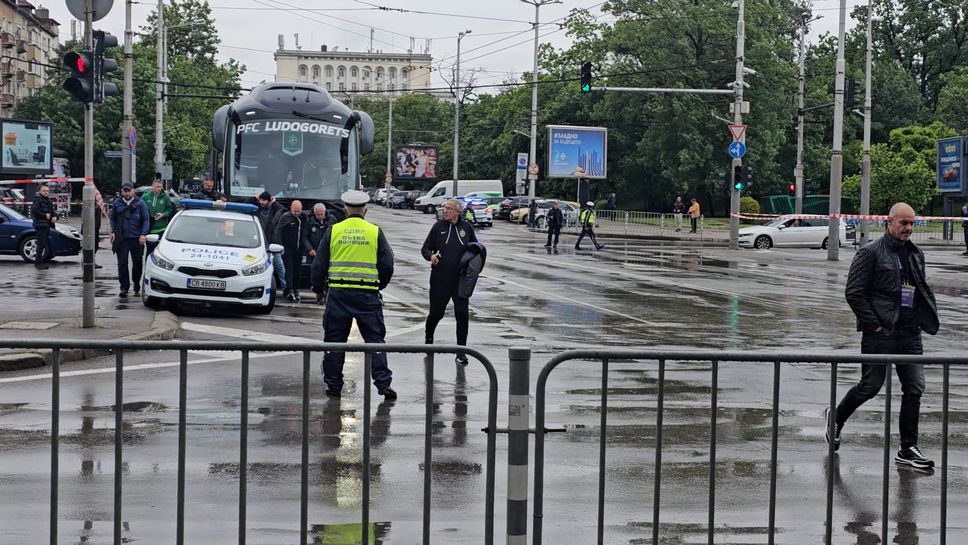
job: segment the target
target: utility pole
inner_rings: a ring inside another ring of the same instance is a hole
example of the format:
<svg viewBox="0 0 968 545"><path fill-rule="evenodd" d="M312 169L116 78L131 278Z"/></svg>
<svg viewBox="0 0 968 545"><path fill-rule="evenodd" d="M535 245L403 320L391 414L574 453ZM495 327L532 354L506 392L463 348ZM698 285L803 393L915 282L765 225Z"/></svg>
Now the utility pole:
<svg viewBox="0 0 968 545"><path fill-rule="evenodd" d="M738 13L736 45L736 63L734 87L735 91L734 112L734 124L742 125L743 90L745 45L745 0L737 0ZM735 250L739 249L738 241L739 229L740 193L736 188L735 174L742 165L742 158L734 158L732 162L732 170L734 177L730 194L730 231L729 248Z"/></svg>
<svg viewBox="0 0 968 545"><path fill-rule="evenodd" d="M392 141L393 119L393 103L392 96L388 95L388 124L386 172L384 181L385 183L385 187L388 192L392 179Z"/></svg>
<svg viewBox="0 0 968 545"><path fill-rule="evenodd" d="M157 7L157 16L156 57L157 67L155 127L155 174L160 178L165 160L164 153L164 138L163 129L164 107L165 80L167 71L165 66L166 60L166 46L164 36L164 0L158 0Z"/></svg>
<svg viewBox="0 0 968 545"><path fill-rule="evenodd" d="M93 182L94 158L93 103L85 101L84 132L84 175L86 179L82 194L83 209L82 228L83 235L82 242L82 328L95 328L95 263L94 259L95 237L95 188ZM84 39L84 50L93 51L93 37L92 28L94 7L93 0L85 0Z"/></svg>
<svg viewBox="0 0 968 545"><path fill-rule="evenodd" d="M460 69L460 51L461 41L463 37L473 32L469 29L458 33L457 42L457 52L454 82L455 108L454 131L453 158L453 180L452 193L454 197L459 196L458 188L459 170L459 118L461 98Z"/></svg>
<svg viewBox="0 0 968 545"><path fill-rule="evenodd" d="M803 169L804 141L804 118L805 114L803 110L805 106L805 32L807 23L805 14L804 19L799 31L799 77L798 127L797 130L798 135L796 156L795 179L796 192L795 197L795 214L802 214L803 208L803 198L805 193Z"/></svg>
<svg viewBox="0 0 968 545"><path fill-rule="evenodd" d="M871 130L872 96L872 11L871 0L867 1L866 57L865 62L865 93L863 139L861 192L860 215L865 216L870 214L870 152ZM869 240L869 220L862 218L860 222L860 237L859 244L862 248Z"/></svg>
<svg viewBox="0 0 968 545"><path fill-rule="evenodd" d="M132 182L133 176L132 159L130 143L130 136L133 125L133 92L132 88L133 76L133 57L132 44L133 40L132 23L132 0L126 0L125 11L124 71L123 98L123 122L121 139L122 155L122 170L121 177L122 183Z"/></svg>
<svg viewBox="0 0 968 545"><path fill-rule="evenodd" d="M537 142L537 92L538 70L539 26L539 10L542 5L551 4L558 4L563 3L559 0L520 0L523 2L535 5L535 19L533 24L534 32L533 66L532 77L532 91L531 122L529 164L537 164L536 150ZM536 184L537 174L532 174L529 168L528 179L529 177L529 197L533 199L536 195Z"/></svg>
<svg viewBox="0 0 968 545"><path fill-rule="evenodd" d="M834 118L833 141L829 195L829 212L830 216L828 234L828 261L839 261L840 232L841 190L843 162L842 150L844 111L845 53L846 0L840 0L839 6L838 55L837 53L834 99Z"/></svg>

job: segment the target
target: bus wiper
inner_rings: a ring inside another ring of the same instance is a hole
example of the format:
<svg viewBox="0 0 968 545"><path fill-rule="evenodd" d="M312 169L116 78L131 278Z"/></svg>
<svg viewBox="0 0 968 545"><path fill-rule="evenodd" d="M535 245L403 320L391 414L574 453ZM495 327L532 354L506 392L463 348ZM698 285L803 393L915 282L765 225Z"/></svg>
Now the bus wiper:
<svg viewBox="0 0 968 545"><path fill-rule="evenodd" d="M308 114L294 110L292 113L293 116L306 119L327 123L334 124L332 120L325 119Z"/></svg>

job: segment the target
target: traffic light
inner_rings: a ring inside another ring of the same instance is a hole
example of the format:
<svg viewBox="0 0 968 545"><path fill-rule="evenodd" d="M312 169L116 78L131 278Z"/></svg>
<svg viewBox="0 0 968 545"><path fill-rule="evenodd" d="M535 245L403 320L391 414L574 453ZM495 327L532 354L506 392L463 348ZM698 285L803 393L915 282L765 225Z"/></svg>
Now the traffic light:
<svg viewBox="0 0 968 545"><path fill-rule="evenodd" d="M742 178L744 183L744 189L748 189L751 187L752 183L753 169L751 165L747 164L742 166L743 172Z"/></svg>
<svg viewBox="0 0 968 545"><path fill-rule="evenodd" d="M592 85L592 62L586 61L581 64L580 79L580 86L581 92L586 93L591 91Z"/></svg>
<svg viewBox="0 0 968 545"><path fill-rule="evenodd" d="M846 82L845 108L851 108L859 104L859 100L857 97L857 91L859 86L859 82L855 80L851 79Z"/></svg>
<svg viewBox="0 0 968 545"><path fill-rule="evenodd" d="M795 197L796 195L796 184L794 183L790 183L788 187L788 192L790 197Z"/></svg>
<svg viewBox="0 0 968 545"><path fill-rule="evenodd" d="M739 165L735 165L733 172L733 186L736 191L744 191L745 187L743 179L743 167Z"/></svg>
<svg viewBox="0 0 968 545"><path fill-rule="evenodd" d="M80 52L70 52L65 55L62 62L71 70L71 76L65 80L62 86L66 91L68 91L75 101L87 103L93 102L94 96L94 56L92 51L84 51Z"/></svg>
<svg viewBox="0 0 968 545"><path fill-rule="evenodd" d="M118 38L103 31L93 31L94 55L94 80L93 103L102 103L105 96L114 96L118 94L118 88L116 84L112 83L105 83L104 79L107 74L118 70L118 64L116 60L104 57L106 48L118 47Z"/></svg>

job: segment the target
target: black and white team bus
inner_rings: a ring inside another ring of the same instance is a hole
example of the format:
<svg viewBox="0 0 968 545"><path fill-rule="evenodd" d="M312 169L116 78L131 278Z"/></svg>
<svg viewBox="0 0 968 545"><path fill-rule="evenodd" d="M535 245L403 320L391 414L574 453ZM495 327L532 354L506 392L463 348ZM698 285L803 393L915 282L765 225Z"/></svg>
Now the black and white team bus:
<svg viewBox="0 0 968 545"><path fill-rule="evenodd" d="M315 203L322 202L341 219L343 214L342 192L360 188L360 156L373 151L374 125L369 114L353 110L331 96L327 90L315 85L300 83L290 84L270 83L257 86L248 94L216 111L213 122L213 148L211 171L217 186L231 201L252 202L265 190L288 208L292 200L301 200L304 210L310 210Z"/></svg>

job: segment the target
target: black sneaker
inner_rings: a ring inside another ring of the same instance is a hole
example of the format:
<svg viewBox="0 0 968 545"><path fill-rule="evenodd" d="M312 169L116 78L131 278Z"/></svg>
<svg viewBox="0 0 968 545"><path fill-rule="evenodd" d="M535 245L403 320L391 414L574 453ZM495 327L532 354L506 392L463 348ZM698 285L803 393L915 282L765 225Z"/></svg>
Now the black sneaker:
<svg viewBox="0 0 968 545"><path fill-rule="evenodd" d="M828 445L830 443L830 439L829 435L830 431L830 418L832 414L829 407L824 409L824 418L825 422L824 435L825 441ZM835 423L834 426L835 427L833 443L835 452L838 451L841 443L841 426Z"/></svg>
<svg viewBox="0 0 968 545"><path fill-rule="evenodd" d="M378 394L384 396L384 400L393 400L397 399L397 394L392 388L388 386L388 387L378 390Z"/></svg>
<svg viewBox="0 0 968 545"><path fill-rule="evenodd" d="M120 290L119 296L122 298L127 298L128 296L128 291L126 290L122 290L121 292Z"/></svg>
<svg viewBox="0 0 968 545"><path fill-rule="evenodd" d="M469 361L466 355L462 354L458 354L455 359L456 363L463 366L467 366L469 363Z"/></svg>
<svg viewBox="0 0 968 545"><path fill-rule="evenodd" d="M903 465L907 465L917 469L930 469L934 467L934 461L924 456L916 444L910 447L899 449L895 457L896 464Z"/></svg>

